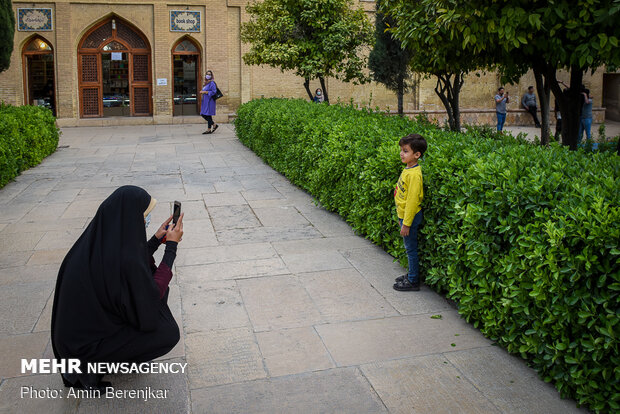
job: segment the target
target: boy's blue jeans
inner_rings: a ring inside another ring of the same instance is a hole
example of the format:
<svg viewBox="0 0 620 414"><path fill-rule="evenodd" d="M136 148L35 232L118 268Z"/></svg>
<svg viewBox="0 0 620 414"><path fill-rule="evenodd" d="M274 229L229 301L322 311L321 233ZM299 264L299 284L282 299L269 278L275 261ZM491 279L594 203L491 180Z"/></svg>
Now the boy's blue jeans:
<svg viewBox="0 0 620 414"><path fill-rule="evenodd" d="M417 236L418 230L423 218L423 213L421 211L416 214L410 228L409 236L404 236L403 238L408 259L408 279L413 284L419 284L419 263L417 247L418 243ZM399 228L402 227L403 220L399 218Z"/></svg>

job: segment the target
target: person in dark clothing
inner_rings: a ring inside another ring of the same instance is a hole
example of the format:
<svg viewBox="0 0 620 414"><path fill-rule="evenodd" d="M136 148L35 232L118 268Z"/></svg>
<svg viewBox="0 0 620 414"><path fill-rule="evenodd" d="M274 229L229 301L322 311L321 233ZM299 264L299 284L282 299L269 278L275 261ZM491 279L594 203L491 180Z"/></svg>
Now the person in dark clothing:
<svg viewBox="0 0 620 414"><path fill-rule="evenodd" d="M100 375L86 372L86 364L92 362L146 362L168 353L180 339L178 326L167 304L172 265L176 256L177 245L183 234L183 214L175 225L171 225L172 216L165 221L147 243L145 227L150 221L150 213L156 202L144 189L133 186L123 186L114 191L100 206L95 216L63 260L57 279L52 313L51 330L52 347L56 358L74 358L80 360L82 374L62 374L64 385L98 390L109 384L102 381ZM161 264L157 268L152 255L166 236L166 249Z"/></svg>
<svg viewBox="0 0 620 414"><path fill-rule="evenodd" d="M537 109L536 96L534 93L534 87L529 85L527 93L523 95L522 101L522 105L531 115L534 121L537 128L540 128L541 126L540 122L537 116Z"/></svg>

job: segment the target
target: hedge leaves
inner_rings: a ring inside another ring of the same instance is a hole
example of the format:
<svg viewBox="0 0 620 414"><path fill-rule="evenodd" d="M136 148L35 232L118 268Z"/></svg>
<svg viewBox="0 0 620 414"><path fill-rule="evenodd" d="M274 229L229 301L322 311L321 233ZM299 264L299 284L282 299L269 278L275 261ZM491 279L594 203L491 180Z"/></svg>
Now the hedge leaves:
<svg viewBox="0 0 620 414"><path fill-rule="evenodd" d="M48 109L32 106L26 106L16 107L0 103L0 188L17 176L20 172L39 164L44 158L56 150L59 139L59 131L55 123L55 119Z"/></svg>

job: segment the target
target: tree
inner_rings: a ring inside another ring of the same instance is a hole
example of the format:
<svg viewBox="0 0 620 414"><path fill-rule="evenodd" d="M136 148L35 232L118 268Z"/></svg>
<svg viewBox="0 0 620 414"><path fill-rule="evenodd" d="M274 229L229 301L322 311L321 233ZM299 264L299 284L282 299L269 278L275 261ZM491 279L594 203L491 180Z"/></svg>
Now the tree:
<svg viewBox="0 0 620 414"><path fill-rule="evenodd" d="M362 48L371 46L373 39L372 26L362 9L352 10L352 0L266 0L247 5L247 10L251 17L250 21L242 25L241 32L242 41L251 45L250 51L243 56L244 63L251 65L268 65L274 67L279 67L282 71L291 70L304 79L304 86L311 100L313 96L309 88L310 80L318 78L324 93L325 100L329 103L329 97L324 78L331 77L348 82L363 83L369 81L368 76L362 71L367 67Z"/></svg>
<svg viewBox="0 0 620 414"><path fill-rule="evenodd" d="M395 20L396 26L391 29L392 34L409 50L413 57L411 63L412 70L428 76L435 76L437 80L435 91L447 111L449 129L460 131L460 120L459 97L464 80L464 76L468 73L475 70L488 67L489 58L485 53L473 54L469 49L462 33L456 35L436 20L443 14L443 3L435 0L421 0L417 1L403 0L382 0L380 6L380 10Z"/></svg>
<svg viewBox="0 0 620 414"><path fill-rule="evenodd" d="M523 2L519 0L490 1L476 0L465 2L453 0L444 0L436 20L452 36L463 37L466 42L463 46L475 53L492 53L506 77L513 78L532 68L534 72L543 115L548 120L549 99L548 90L552 92L557 100L562 117L562 143L573 149L577 149L580 112L582 104L581 89L584 72L606 65L613 67L620 66L619 30L617 22L620 18L620 0L556 0L545 2ZM557 79L558 69L569 69L571 78L569 90L564 93ZM543 129L541 134L544 141L548 136L548 130Z"/></svg>
<svg viewBox="0 0 620 414"><path fill-rule="evenodd" d="M0 72L2 72L9 68L10 64L10 60L13 49L14 30L15 22L14 12L12 6L11 0L0 0Z"/></svg>
<svg viewBox="0 0 620 414"><path fill-rule="evenodd" d="M388 29L395 26L394 19L381 13L379 9L379 5L377 2L377 7L375 27L375 45L369 56L369 69L374 80L385 85L387 89L391 90L397 94L399 115L403 116L403 95L416 84L410 79L412 74L409 65L411 59L411 55L410 51L402 46L401 42L394 38Z"/></svg>

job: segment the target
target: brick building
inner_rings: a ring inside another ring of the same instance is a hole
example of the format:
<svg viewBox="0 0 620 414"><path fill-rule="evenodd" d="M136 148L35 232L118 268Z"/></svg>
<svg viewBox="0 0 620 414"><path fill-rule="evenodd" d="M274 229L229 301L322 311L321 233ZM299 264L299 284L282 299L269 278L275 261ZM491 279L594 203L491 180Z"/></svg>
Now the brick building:
<svg viewBox="0 0 620 414"><path fill-rule="evenodd" d="M307 98L302 79L274 68L244 65L241 57L248 47L240 42L240 24L249 19L245 9L248 0L206 0L193 2L146 0L93 2L85 0L58 0L45 2L13 2L17 24L10 68L0 75L0 100L16 105L27 104L44 105L55 111L60 126L83 125L110 125L199 122L197 92L202 86L201 80L207 67L214 72L216 82L225 95L218 102L217 122L226 122L240 104L254 98L279 96ZM467 77L461 96L464 123L495 123L495 112L492 98L500 82L496 73L482 73ZM353 101L362 105L396 108L395 95L376 83L358 86L327 79L330 100ZM417 88L405 96L405 109L410 112L425 111L440 120L443 116L443 107L434 92L434 79L421 79ZM506 86L513 98L507 123L532 123L519 108L518 99L530 83L534 84L533 76L529 73L516 85ZM593 75L586 75L585 81L595 98L595 116L598 121L604 119L603 98L603 71L599 70ZM371 19L374 14L375 1L360 0L358 4L366 10ZM620 75L612 74L607 77L616 85ZM617 94L611 97L617 107ZM316 80L311 89L319 86Z"/></svg>

